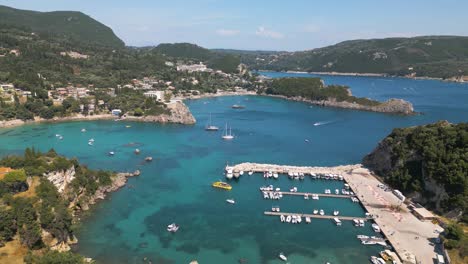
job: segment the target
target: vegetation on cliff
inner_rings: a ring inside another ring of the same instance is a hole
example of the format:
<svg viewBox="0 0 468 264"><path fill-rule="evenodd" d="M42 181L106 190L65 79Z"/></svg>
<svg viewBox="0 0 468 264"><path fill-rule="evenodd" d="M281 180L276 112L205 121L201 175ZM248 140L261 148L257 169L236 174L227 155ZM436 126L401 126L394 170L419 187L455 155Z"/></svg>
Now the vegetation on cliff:
<svg viewBox="0 0 468 264"><path fill-rule="evenodd" d="M445 122L440 122L430 125L396 129L380 143L378 147L370 154L364 158L364 164L372 168L391 185L409 195L416 195L417 200L440 213L457 212L461 215L463 221L468 222L468 123L452 124Z"/></svg>
<svg viewBox="0 0 468 264"><path fill-rule="evenodd" d="M5 189L1 192L0 203L0 245L3 245L18 236L21 244L31 250L46 248L54 246L45 240L43 232L46 231L53 238L55 246L73 239L74 225L73 210L79 210L93 196L100 187L112 185L113 172L89 170L86 166L80 165L76 159L68 159L57 155L53 149L44 154L29 148L27 148L23 156L7 156L0 160L0 166L8 167L14 170L6 175L0 182L7 181L26 181L26 178L36 180L37 184L33 186L26 192L18 192ZM59 192L57 186L46 177L48 172L63 173L72 167L74 171L73 178L62 192ZM41 258L30 256L31 263L53 263L46 261L59 253L48 253ZM60 255L59 258L82 259L72 255ZM80 262L59 262L63 263L82 263Z"/></svg>
<svg viewBox="0 0 468 264"><path fill-rule="evenodd" d="M267 94L276 95L280 95L288 97L300 97L307 100L316 101L331 100L333 99L339 102L343 102L344 101L369 106L375 106L380 104L379 102L365 98L359 98L351 95L348 86L330 85L326 86L320 78L279 78L277 79L273 79L264 92Z"/></svg>

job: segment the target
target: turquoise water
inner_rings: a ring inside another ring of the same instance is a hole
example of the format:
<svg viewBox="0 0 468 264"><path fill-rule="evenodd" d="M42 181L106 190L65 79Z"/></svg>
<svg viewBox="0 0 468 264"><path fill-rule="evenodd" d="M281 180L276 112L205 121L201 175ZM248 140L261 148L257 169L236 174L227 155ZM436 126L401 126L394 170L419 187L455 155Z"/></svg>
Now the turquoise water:
<svg viewBox="0 0 468 264"><path fill-rule="evenodd" d="M377 246L362 246L356 238L356 234L373 234L369 227L357 228L346 222L340 228L327 220L315 220L309 225L281 224L278 218L262 215L274 205L279 205L284 212L310 212L316 208L330 213L337 208L342 215L361 216L365 213L360 206L347 200L323 198L318 201L307 201L300 197L286 197L279 201L263 200L258 187L269 183L284 189L297 186L299 191L322 192L326 188L341 188L341 182L309 180L294 182L284 177L277 180L264 180L261 175L244 176L238 181L232 181L233 190L229 192L212 188L210 183L223 178L222 171L225 164L249 161L301 165L329 166L356 163L395 127L404 127L446 119L452 122L468 121L468 85L430 81L420 81L392 78L346 77L324 77L326 82L350 85L355 95L383 99L394 97L404 98L414 103L416 110L425 114L414 116L401 116L318 107L268 97L229 97L197 100L186 102L199 122L195 126L167 125L103 121L32 125L11 129L0 130L0 155L22 152L25 147L34 146L44 151L52 147L62 154L77 157L90 167L124 171L142 170L142 175L128 180L132 188L125 187L98 204L77 233L80 243L77 251L106 263L145 263L145 257L156 263L187 263L196 258L201 263L237 263L240 258L248 259L250 263L280 263L277 254L284 251L291 263L367 263L368 257L382 249ZM222 127L228 121L237 139L231 142L222 142L220 133L209 133L202 130L211 111L214 124ZM182 226L177 234L169 234L164 228L173 221ZM247 107L242 110L234 110L229 107L240 102ZM145 156L154 156L153 163L141 162ZM229 205L224 201L234 197L237 205ZM86 144L89 138L97 140L92 148ZM138 156L132 152L137 147L143 152ZM63 134L64 140L58 140L54 134ZM109 150L116 153L114 157L107 157ZM317 121L324 125L314 126ZM87 133L79 132L86 127ZM276 77L278 73L268 73Z"/></svg>

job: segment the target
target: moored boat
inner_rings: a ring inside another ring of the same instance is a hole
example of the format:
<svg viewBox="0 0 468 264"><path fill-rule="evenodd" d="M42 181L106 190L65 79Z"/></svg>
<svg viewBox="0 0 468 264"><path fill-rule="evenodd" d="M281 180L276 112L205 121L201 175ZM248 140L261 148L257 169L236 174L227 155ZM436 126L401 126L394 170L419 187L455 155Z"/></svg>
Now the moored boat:
<svg viewBox="0 0 468 264"><path fill-rule="evenodd" d="M235 204L235 200L233 199L227 199L226 202L230 204Z"/></svg>
<svg viewBox="0 0 468 264"><path fill-rule="evenodd" d="M212 187L219 188L227 190L231 190L232 188L232 186L227 183L219 181L212 183Z"/></svg>
<svg viewBox="0 0 468 264"><path fill-rule="evenodd" d="M284 255L285 254L281 252L279 255L279 258L284 261L287 261L287 257Z"/></svg>

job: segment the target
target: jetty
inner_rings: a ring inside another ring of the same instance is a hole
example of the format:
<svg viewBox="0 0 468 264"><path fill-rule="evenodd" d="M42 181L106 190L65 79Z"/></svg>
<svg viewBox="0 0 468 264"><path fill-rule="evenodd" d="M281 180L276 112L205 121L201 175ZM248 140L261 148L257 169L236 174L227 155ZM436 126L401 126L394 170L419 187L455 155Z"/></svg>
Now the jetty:
<svg viewBox="0 0 468 264"><path fill-rule="evenodd" d="M339 175L345 172L362 167L360 164L356 165L351 165L332 167L317 167L299 166L281 165L271 164L249 163L242 163L232 166L227 166L226 170L230 169L235 172L238 171L250 172L258 173L269 172L281 174L296 173L300 173L309 175L313 174L322 175L331 174L335 174Z"/></svg>
<svg viewBox="0 0 468 264"><path fill-rule="evenodd" d="M343 198L350 199L353 197L357 197L353 195L333 194L317 193L299 192L293 192L275 191L261 191L264 192L273 192L284 195L303 196L310 196L310 197L314 196L335 198Z"/></svg>
<svg viewBox="0 0 468 264"><path fill-rule="evenodd" d="M293 216L297 216L314 218L319 219L332 219L336 218L340 220L353 221L354 219L361 220L365 220L363 221L369 220L369 218L363 217L358 217L340 216L326 215L312 214L296 213L280 212L276 212L266 211L265 210L264 215L275 216L282 216L280 215L289 216L287 215Z"/></svg>

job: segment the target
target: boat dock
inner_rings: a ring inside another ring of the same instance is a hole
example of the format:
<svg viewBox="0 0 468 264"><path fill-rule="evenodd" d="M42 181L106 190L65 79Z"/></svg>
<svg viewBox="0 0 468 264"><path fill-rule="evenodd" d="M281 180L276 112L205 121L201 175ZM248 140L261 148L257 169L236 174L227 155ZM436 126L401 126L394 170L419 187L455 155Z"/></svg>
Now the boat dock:
<svg viewBox="0 0 468 264"><path fill-rule="evenodd" d="M316 193L295 192L274 191L261 191L264 192L271 192L278 193L284 195L304 196L306 196L306 195L311 197L314 195L321 197L338 198L345 198L349 199L356 196L351 195L335 194Z"/></svg>
<svg viewBox="0 0 468 264"><path fill-rule="evenodd" d="M259 173L269 172L288 175L288 173L300 173L308 175L315 174L321 175L328 174L341 174L345 171L351 170L356 168L360 168L360 165L352 165L332 167L315 167L297 166L281 165L271 164L249 163L243 163L231 166L227 166L226 169L230 169L235 172L241 172L239 171Z"/></svg>
<svg viewBox="0 0 468 264"><path fill-rule="evenodd" d="M280 215L289 216L287 215L293 216L297 216L314 218L319 219L332 219L337 218L340 220L352 221L355 219L359 220L363 220L365 221L370 219L363 217L359 217L339 216L328 215L310 214L298 213L278 212L274 212L266 211L265 210L264 215L275 216L282 216Z"/></svg>

